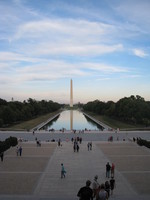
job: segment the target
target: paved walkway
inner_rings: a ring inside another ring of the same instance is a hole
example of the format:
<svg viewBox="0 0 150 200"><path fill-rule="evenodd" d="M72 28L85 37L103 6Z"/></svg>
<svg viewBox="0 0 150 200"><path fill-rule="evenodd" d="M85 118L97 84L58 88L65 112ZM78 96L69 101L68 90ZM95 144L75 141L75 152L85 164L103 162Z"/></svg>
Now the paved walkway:
<svg viewBox="0 0 150 200"><path fill-rule="evenodd" d="M87 142L83 142L80 146L80 150L79 153L73 152L73 147L71 142L63 142L62 147L56 147L53 153L48 162L44 161L46 168L42 167L39 171L37 167L36 172L39 172L39 177L37 182L35 186L31 185L28 183L33 190L29 193L18 195L14 194L10 195L4 194L6 195L1 194L0 199L7 200L15 199L22 200L26 199L41 200L47 199L54 200L73 200L78 199L76 195L80 187L84 186L87 179L93 180L93 177L97 174L99 178L99 182L101 183L106 181L105 174L105 166L108 161L112 162L113 160L112 153L111 155L112 149L110 148L105 148L111 143L103 142L93 142L93 146L92 151L87 151ZM125 176L121 171L121 167L120 170L116 170L115 177L117 186L114 192L114 195L109 199L122 200L128 199L145 200L150 200L150 191L148 194L144 193L140 195L138 193L129 180ZM60 176L61 163L64 163L67 173L65 179L61 179ZM43 148L42 152L44 151L46 152L40 155L46 159L50 158L49 157L47 152L48 148L48 143L44 148L44 143L42 147ZM29 162L29 156L31 159L32 151L30 156L28 154L26 161L28 165ZM150 156L150 152L146 150L143 152L147 152L147 156L146 160ZM121 148L120 147L120 149L117 154L123 156ZM131 145L136 146L132 142ZM41 151L39 147L37 151ZM131 179L134 184L133 177ZM126 163L127 166L131 163ZM119 167L119 160L117 161ZM33 145L31 143L31 148ZM0 173L3 174L3 171Z"/></svg>
<svg viewBox="0 0 150 200"><path fill-rule="evenodd" d="M71 131L66 131L63 133L60 131L51 132L47 131L36 131L35 134L32 134L32 132L22 131L0 131L0 140L2 140L2 141L11 136L17 137L18 139L21 138L26 141L35 141L35 138L37 138L42 141L50 141L55 138L56 142L60 137L62 141L66 141L67 137L70 141L72 137L82 137L83 139L83 141L107 141L110 136L113 136L113 140L116 141L119 139L119 141L127 140L126 141L133 139L133 137L138 138L136 137L140 137L143 139L150 140L150 131L121 131L117 133L114 131L85 131L85 133L76 133L76 134L69 132Z"/></svg>

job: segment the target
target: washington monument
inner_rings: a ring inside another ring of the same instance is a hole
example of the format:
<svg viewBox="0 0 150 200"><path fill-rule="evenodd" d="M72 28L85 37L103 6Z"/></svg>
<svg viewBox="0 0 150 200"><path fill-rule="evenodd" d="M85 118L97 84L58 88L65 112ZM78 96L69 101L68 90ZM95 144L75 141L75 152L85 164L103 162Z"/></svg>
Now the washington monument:
<svg viewBox="0 0 150 200"><path fill-rule="evenodd" d="M70 81L70 107L73 107L73 87L72 78Z"/></svg>

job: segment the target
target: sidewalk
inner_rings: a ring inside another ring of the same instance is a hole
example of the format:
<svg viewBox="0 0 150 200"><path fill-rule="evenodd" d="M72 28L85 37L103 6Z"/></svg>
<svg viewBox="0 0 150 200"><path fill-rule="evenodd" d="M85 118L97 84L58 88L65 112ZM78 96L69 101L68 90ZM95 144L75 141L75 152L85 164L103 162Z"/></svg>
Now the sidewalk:
<svg viewBox="0 0 150 200"><path fill-rule="evenodd" d="M37 149L37 151L44 152L34 156L41 159L40 156L44 158L49 159L48 163L46 160L42 161L46 164L46 168L42 167L39 172L37 168L36 170L39 174L36 185L36 187L31 186L29 187L33 187L31 194L26 194L16 195L15 193L12 195L5 195L1 194L0 199L6 200L10 200L14 199L19 200L29 199L34 200L42 200L46 199L55 200L77 200L77 193L80 187L84 186L87 179L93 180L94 176L98 175L99 179L99 183L103 183L107 180L105 177L105 166L108 161L111 163L109 155L111 154L111 148L107 148L107 152L104 156L104 148L101 149L100 143L101 142L93 142L93 146L92 151L87 151L87 142L83 142L80 147L79 153L73 151L73 147L71 142L63 142L62 147L56 147L53 153L49 158L47 151L50 152L49 149L48 144L46 144L45 148L43 143L42 146L43 150ZM117 187L115 188L113 197L110 197L110 199L120 200L131 199L142 200L146 200L150 199L150 195L139 195L123 175L121 172L116 170L115 175L116 183ZM61 163L64 163L65 168L67 172L65 180L60 178ZM26 162L29 162L29 160L33 156L29 155L26 158ZM103 146L107 147L108 143L106 142L102 142ZM31 149L33 145L31 143L31 147L27 147ZM36 173L31 170L30 173ZM33 151L36 152L35 146ZM121 154L121 148L119 152Z"/></svg>

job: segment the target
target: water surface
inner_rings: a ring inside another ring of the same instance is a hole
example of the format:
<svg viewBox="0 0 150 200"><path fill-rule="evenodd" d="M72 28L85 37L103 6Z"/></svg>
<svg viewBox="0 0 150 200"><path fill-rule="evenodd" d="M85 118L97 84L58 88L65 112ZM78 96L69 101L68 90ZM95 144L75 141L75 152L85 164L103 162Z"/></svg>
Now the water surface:
<svg viewBox="0 0 150 200"><path fill-rule="evenodd" d="M43 129L48 130L52 129L57 130L63 129L70 130L86 130L84 129L91 130L101 130L102 127L91 120L83 115L83 113L77 110L68 110L64 111L57 117L45 126L44 125Z"/></svg>

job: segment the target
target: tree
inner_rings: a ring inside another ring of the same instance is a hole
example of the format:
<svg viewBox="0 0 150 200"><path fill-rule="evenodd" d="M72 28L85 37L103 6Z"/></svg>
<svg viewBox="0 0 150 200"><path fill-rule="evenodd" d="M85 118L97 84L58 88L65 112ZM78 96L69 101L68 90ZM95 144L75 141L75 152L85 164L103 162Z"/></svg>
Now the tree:
<svg viewBox="0 0 150 200"><path fill-rule="evenodd" d="M38 101L34 100L36 99L29 98L26 102L24 99L23 103L18 101L14 101L8 102L2 99L0 99L0 127L5 126L6 126L15 122L16 123L24 120L28 120L32 118L36 117L40 115L55 111L59 109L60 109L61 105L55 102L51 101L44 101L46 100Z"/></svg>
<svg viewBox="0 0 150 200"><path fill-rule="evenodd" d="M87 111L90 111L96 113L100 115L106 115L110 117L114 117L120 120L131 123L138 124L143 124L148 126L150 118L150 101L146 102L143 97L142 97L138 95L134 96L134 95L129 96L131 97L125 97L119 100L118 102L114 103L113 101L109 101L105 103L98 100L92 101L94 102L89 102L83 106L83 109Z"/></svg>
<svg viewBox="0 0 150 200"><path fill-rule="evenodd" d="M15 118L15 112L9 107L4 107L3 111L2 112L3 120L4 124L9 124L13 122L14 122Z"/></svg>

